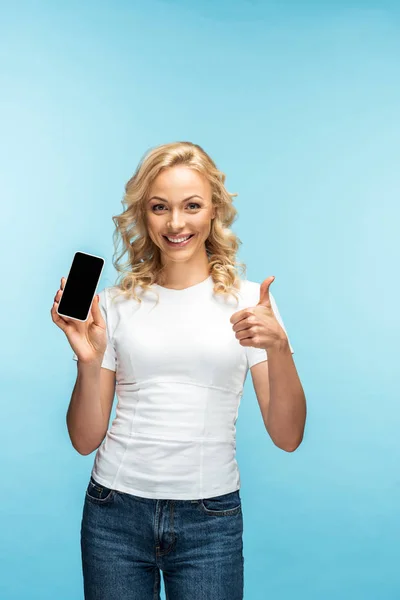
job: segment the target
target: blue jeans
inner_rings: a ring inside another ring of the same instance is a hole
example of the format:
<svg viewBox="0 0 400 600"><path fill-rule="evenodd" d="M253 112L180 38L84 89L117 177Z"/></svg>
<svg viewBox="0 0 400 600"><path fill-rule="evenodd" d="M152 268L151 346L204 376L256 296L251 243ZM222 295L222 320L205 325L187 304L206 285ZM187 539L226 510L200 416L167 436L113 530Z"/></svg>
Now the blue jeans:
<svg viewBox="0 0 400 600"><path fill-rule="evenodd" d="M207 499L191 500L165 500L148 499L113 490L100 485L91 477L86 493L81 528L81 545L85 600L160 600L160 573L162 573L167 600L243 600L243 521L240 495L238 491Z"/></svg>

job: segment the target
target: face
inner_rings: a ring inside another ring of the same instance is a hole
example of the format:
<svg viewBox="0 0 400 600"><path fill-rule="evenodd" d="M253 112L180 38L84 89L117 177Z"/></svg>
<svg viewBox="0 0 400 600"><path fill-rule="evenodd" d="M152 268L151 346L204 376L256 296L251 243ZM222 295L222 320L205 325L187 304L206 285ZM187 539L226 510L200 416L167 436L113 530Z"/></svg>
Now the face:
<svg viewBox="0 0 400 600"><path fill-rule="evenodd" d="M160 173L151 186L146 206L147 228L152 241L160 248L164 261L187 261L200 252L205 253L205 243L209 235L211 226L211 219L215 217L215 210L212 204L212 193L211 186L206 178L200 172L185 166L176 166L167 169Z"/></svg>

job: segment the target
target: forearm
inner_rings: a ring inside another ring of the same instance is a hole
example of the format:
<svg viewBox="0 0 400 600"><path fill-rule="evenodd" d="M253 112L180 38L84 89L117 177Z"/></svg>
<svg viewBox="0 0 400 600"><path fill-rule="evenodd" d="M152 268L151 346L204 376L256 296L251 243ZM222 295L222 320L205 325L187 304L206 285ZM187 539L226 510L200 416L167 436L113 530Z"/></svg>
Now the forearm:
<svg viewBox="0 0 400 600"><path fill-rule="evenodd" d="M107 426L102 410L100 398L100 374L101 366L99 362L89 364L78 361L78 370L77 377L67 413L67 426L69 434L73 447L81 454L88 454L98 447L103 439L106 432Z"/></svg>
<svg viewBox="0 0 400 600"><path fill-rule="evenodd" d="M268 350L268 370L270 397L266 424L267 430L272 439L277 446L287 451L293 451L299 446L302 440L306 421L306 399L292 356L287 340Z"/></svg>

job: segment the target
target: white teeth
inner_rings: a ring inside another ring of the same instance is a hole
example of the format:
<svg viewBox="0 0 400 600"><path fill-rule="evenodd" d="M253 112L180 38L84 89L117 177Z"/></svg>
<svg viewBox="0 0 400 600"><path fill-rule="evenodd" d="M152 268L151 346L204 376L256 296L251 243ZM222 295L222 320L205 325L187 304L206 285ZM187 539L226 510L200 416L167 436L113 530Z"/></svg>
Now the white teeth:
<svg viewBox="0 0 400 600"><path fill-rule="evenodd" d="M167 239L171 242L176 243L180 243L189 239L190 236L184 238L172 239L167 237Z"/></svg>

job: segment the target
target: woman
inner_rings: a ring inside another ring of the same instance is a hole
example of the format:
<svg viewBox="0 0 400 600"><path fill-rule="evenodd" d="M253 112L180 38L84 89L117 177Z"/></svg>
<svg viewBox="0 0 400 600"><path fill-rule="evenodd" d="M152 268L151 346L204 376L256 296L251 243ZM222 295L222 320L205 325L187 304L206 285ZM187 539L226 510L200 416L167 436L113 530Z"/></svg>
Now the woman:
<svg viewBox="0 0 400 600"><path fill-rule="evenodd" d="M277 447L293 452L302 441L306 414L305 399L282 320L269 288L274 278L270 277L261 284L239 278L236 254L240 242L229 228L237 213L224 186L225 176L199 145L181 141L152 149L142 160L126 188L123 213L113 218L116 227L114 242L122 241L122 251L113 263L120 275L117 285L102 290L93 303L89 319L84 323L62 318L55 313L65 282L63 277L52 308L52 320L65 332L77 362L78 372L67 415L68 430L74 448L85 456L98 448L83 508L81 543L85 598L89 600L159 599L161 571L168 600L239 600L243 598L242 516L239 473L235 457L235 425L244 382L249 368L266 429ZM118 398L115 418L109 431L108 426L115 390ZM127 254L126 264L119 262Z"/></svg>

